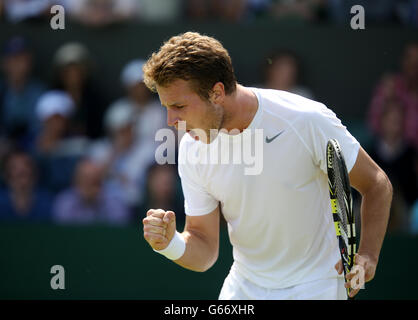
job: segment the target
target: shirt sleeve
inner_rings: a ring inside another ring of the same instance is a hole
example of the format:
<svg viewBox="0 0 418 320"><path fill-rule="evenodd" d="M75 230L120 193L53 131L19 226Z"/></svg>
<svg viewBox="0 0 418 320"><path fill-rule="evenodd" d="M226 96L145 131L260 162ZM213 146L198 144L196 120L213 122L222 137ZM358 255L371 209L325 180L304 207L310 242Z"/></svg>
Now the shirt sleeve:
<svg viewBox="0 0 418 320"><path fill-rule="evenodd" d="M196 166L186 161L189 144L182 141L179 151L179 161L178 170L181 181L181 184L185 201L184 206L186 215L197 216L208 214L215 210L219 203L205 188L205 183L202 182L198 174ZM182 139L187 139L186 137Z"/></svg>
<svg viewBox="0 0 418 320"><path fill-rule="evenodd" d="M185 168L185 165L179 165L179 174L181 179L181 183L185 201L184 206L186 215L194 216L198 216L208 214L214 210L215 210L219 203L214 197L210 194L199 184L194 181L197 177L190 177L191 172Z"/></svg>
<svg viewBox="0 0 418 320"><path fill-rule="evenodd" d="M327 142L331 139L336 139L340 145L345 161L348 173L350 172L354 165L357 157L360 146L359 142L354 138L333 111L321 104L319 108L310 114L309 129L310 134L309 137L312 155L314 161L324 173L327 173L326 162L327 164L326 155L326 150Z"/></svg>

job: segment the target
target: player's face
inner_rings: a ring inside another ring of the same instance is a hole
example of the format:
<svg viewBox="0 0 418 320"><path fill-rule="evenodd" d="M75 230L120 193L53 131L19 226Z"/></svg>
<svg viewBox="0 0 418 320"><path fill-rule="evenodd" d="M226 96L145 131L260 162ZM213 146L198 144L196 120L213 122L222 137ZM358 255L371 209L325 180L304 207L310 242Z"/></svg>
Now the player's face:
<svg viewBox="0 0 418 320"><path fill-rule="evenodd" d="M210 129L215 129L219 131L221 129L224 117L224 110L222 106L213 104L208 101L202 99L197 93L193 91L188 81L179 79L165 87L157 86L157 90L162 105L167 108L167 122L169 126L173 126L179 129L179 121L186 121L186 130L192 137L205 143L211 143L215 136L210 137Z"/></svg>

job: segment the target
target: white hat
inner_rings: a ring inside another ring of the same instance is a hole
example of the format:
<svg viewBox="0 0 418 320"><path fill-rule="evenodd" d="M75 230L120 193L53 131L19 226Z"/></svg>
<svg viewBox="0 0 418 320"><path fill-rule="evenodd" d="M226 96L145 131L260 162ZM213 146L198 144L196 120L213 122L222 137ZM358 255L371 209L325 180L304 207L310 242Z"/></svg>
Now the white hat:
<svg viewBox="0 0 418 320"><path fill-rule="evenodd" d="M104 123L105 121L105 126L107 130L112 131L117 130L135 122L134 113L134 109L131 103L125 100L120 100L111 105L109 109L106 113Z"/></svg>
<svg viewBox="0 0 418 320"><path fill-rule="evenodd" d="M72 99L68 94L63 91L53 90L45 93L40 97L37 103L36 110L36 114L41 121L43 121L52 116L57 114L62 116L67 117L73 112L74 108L74 103Z"/></svg>
<svg viewBox="0 0 418 320"><path fill-rule="evenodd" d="M145 63L145 61L140 59L136 59L128 63L123 69L121 75L121 80L122 84L126 87L129 87L134 85L144 80L144 76L142 68Z"/></svg>
<svg viewBox="0 0 418 320"><path fill-rule="evenodd" d="M88 63L89 61L90 55L88 50L83 44L75 42L71 42L73 43L68 43L61 46L56 52L54 58L54 64L57 66L64 66L73 63Z"/></svg>

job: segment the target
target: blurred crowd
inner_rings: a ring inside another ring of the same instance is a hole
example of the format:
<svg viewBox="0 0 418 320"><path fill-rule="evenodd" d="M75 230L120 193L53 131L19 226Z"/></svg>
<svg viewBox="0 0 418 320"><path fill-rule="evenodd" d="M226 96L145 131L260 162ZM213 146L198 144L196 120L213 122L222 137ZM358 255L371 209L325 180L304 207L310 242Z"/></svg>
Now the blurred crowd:
<svg viewBox="0 0 418 320"><path fill-rule="evenodd" d="M15 35L3 45L1 60L2 72L0 79L0 158L1 170L0 193L0 219L17 221L46 220L62 223L88 223L93 222L117 224L127 224L138 220L150 207L177 210L180 218L184 215L180 186L175 165L156 165L155 152L157 145L154 139L156 131L166 127L166 112L144 84L142 69L144 61L139 59L127 62L120 74L120 84L125 95L107 105L103 98L105 91L92 82L90 65L92 58L88 48L78 42L67 43L57 49L52 62L54 75L52 83L43 83L32 74L34 59L30 46L24 38Z"/></svg>
<svg viewBox="0 0 418 320"><path fill-rule="evenodd" d="M104 223L114 225L124 225L136 223L144 216L148 208L170 209L178 213L180 225L184 222L184 201L176 165L157 165L154 152L158 146L154 139L156 131L167 126L165 109L144 84L142 70L143 61L141 57L125 63L115 84L120 86L122 95L114 101L107 99L106 90L95 81L93 63L95 58L84 44L76 42L66 43L56 49L50 67L54 76L46 83L40 80L34 72L36 60L30 43L24 37L14 36L1 43L0 62L0 221L39 221L72 224ZM114 1L110 0L51 1L47 0L0 0L0 16L13 23L49 17L50 4L60 3L67 8L71 18L81 23L98 26L134 19L161 20L177 19L186 15L191 19L221 19L236 21L271 16L276 18L295 17L304 21L330 20L338 23L350 18L349 9L354 4L363 4L370 21L417 25L418 0L393 1L309 0L211 0L139 0ZM371 156L387 173L394 187L394 196L389 227L390 232L418 233L418 41L406 45L400 58L398 72L384 72L370 95L369 109L364 120L373 137L372 143L364 146ZM313 99L320 99L303 81L303 62L296 52L284 48L270 53L264 60L262 87L288 91Z"/></svg>
<svg viewBox="0 0 418 320"><path fill-rule="evenodd" d="M49 17L51 5L62 5L71 20L91 26L101 26L135 20L156 23L188 19L189 20L218 20L236 23L264 19L286 20L299 23L312 23L323 22L348 24L352 16L350 9L355 5L361 5L365 8L367 23L382 24L397 24L418 27L418 0L0 0L0 16L9 21L15 23L25 20L37 20Z"/></svg>
<svg viewBox="0 0 418 320"><path fill-rule="evenodd" d="M389 226L389 230L399 231L410 231L418 235L418 102L418 42L412 42L405 46L400 63L400 70L396 73L386 73L376 85L371 100L367 122L375 140L368 151L371 156L388 175L394 187L394 193Z"/></svg>

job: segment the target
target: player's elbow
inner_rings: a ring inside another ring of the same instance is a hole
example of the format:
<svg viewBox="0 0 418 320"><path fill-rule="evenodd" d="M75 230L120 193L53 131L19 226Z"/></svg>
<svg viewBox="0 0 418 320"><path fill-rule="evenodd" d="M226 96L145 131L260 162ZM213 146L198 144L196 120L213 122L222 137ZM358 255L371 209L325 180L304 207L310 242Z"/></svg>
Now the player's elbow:
<svg viewBox="0 0 418 320"><path fill-rule="evenodd" d="M380 170L376 177L376 180L374 184L375 186L375 194L377 194L385 198L386 199L390 199L391 201L393 194L393 187L390 181L390 180L383 170Z"/></svg>
<svg viewBox="0 0 418 320"><path fill-rule="evenodd" d="M201 265L195 267L193 271L200 272L205 272L209 270L216 262L218 258L219 253L218 249L214 250L213 250L210 255L205 262L206 263L200 264Z"/></svg>
<svg viewBox="0 0 418 320"><path fill-rule="evenodd" d="M216 250L213 254L210 260L209 260L207 265L204 271L206 271L210 269L216 262L218 258L219 254L218 249L216 249Z"/></svg>
<svg viewBox="0 0 418 320"><path fill-rule="evenodd" d="M393 187L390 181L390 180L386 174L382 171L381 183L382 187L385 191L386 194L391 198L392 198L393 192Z"/></svg>

